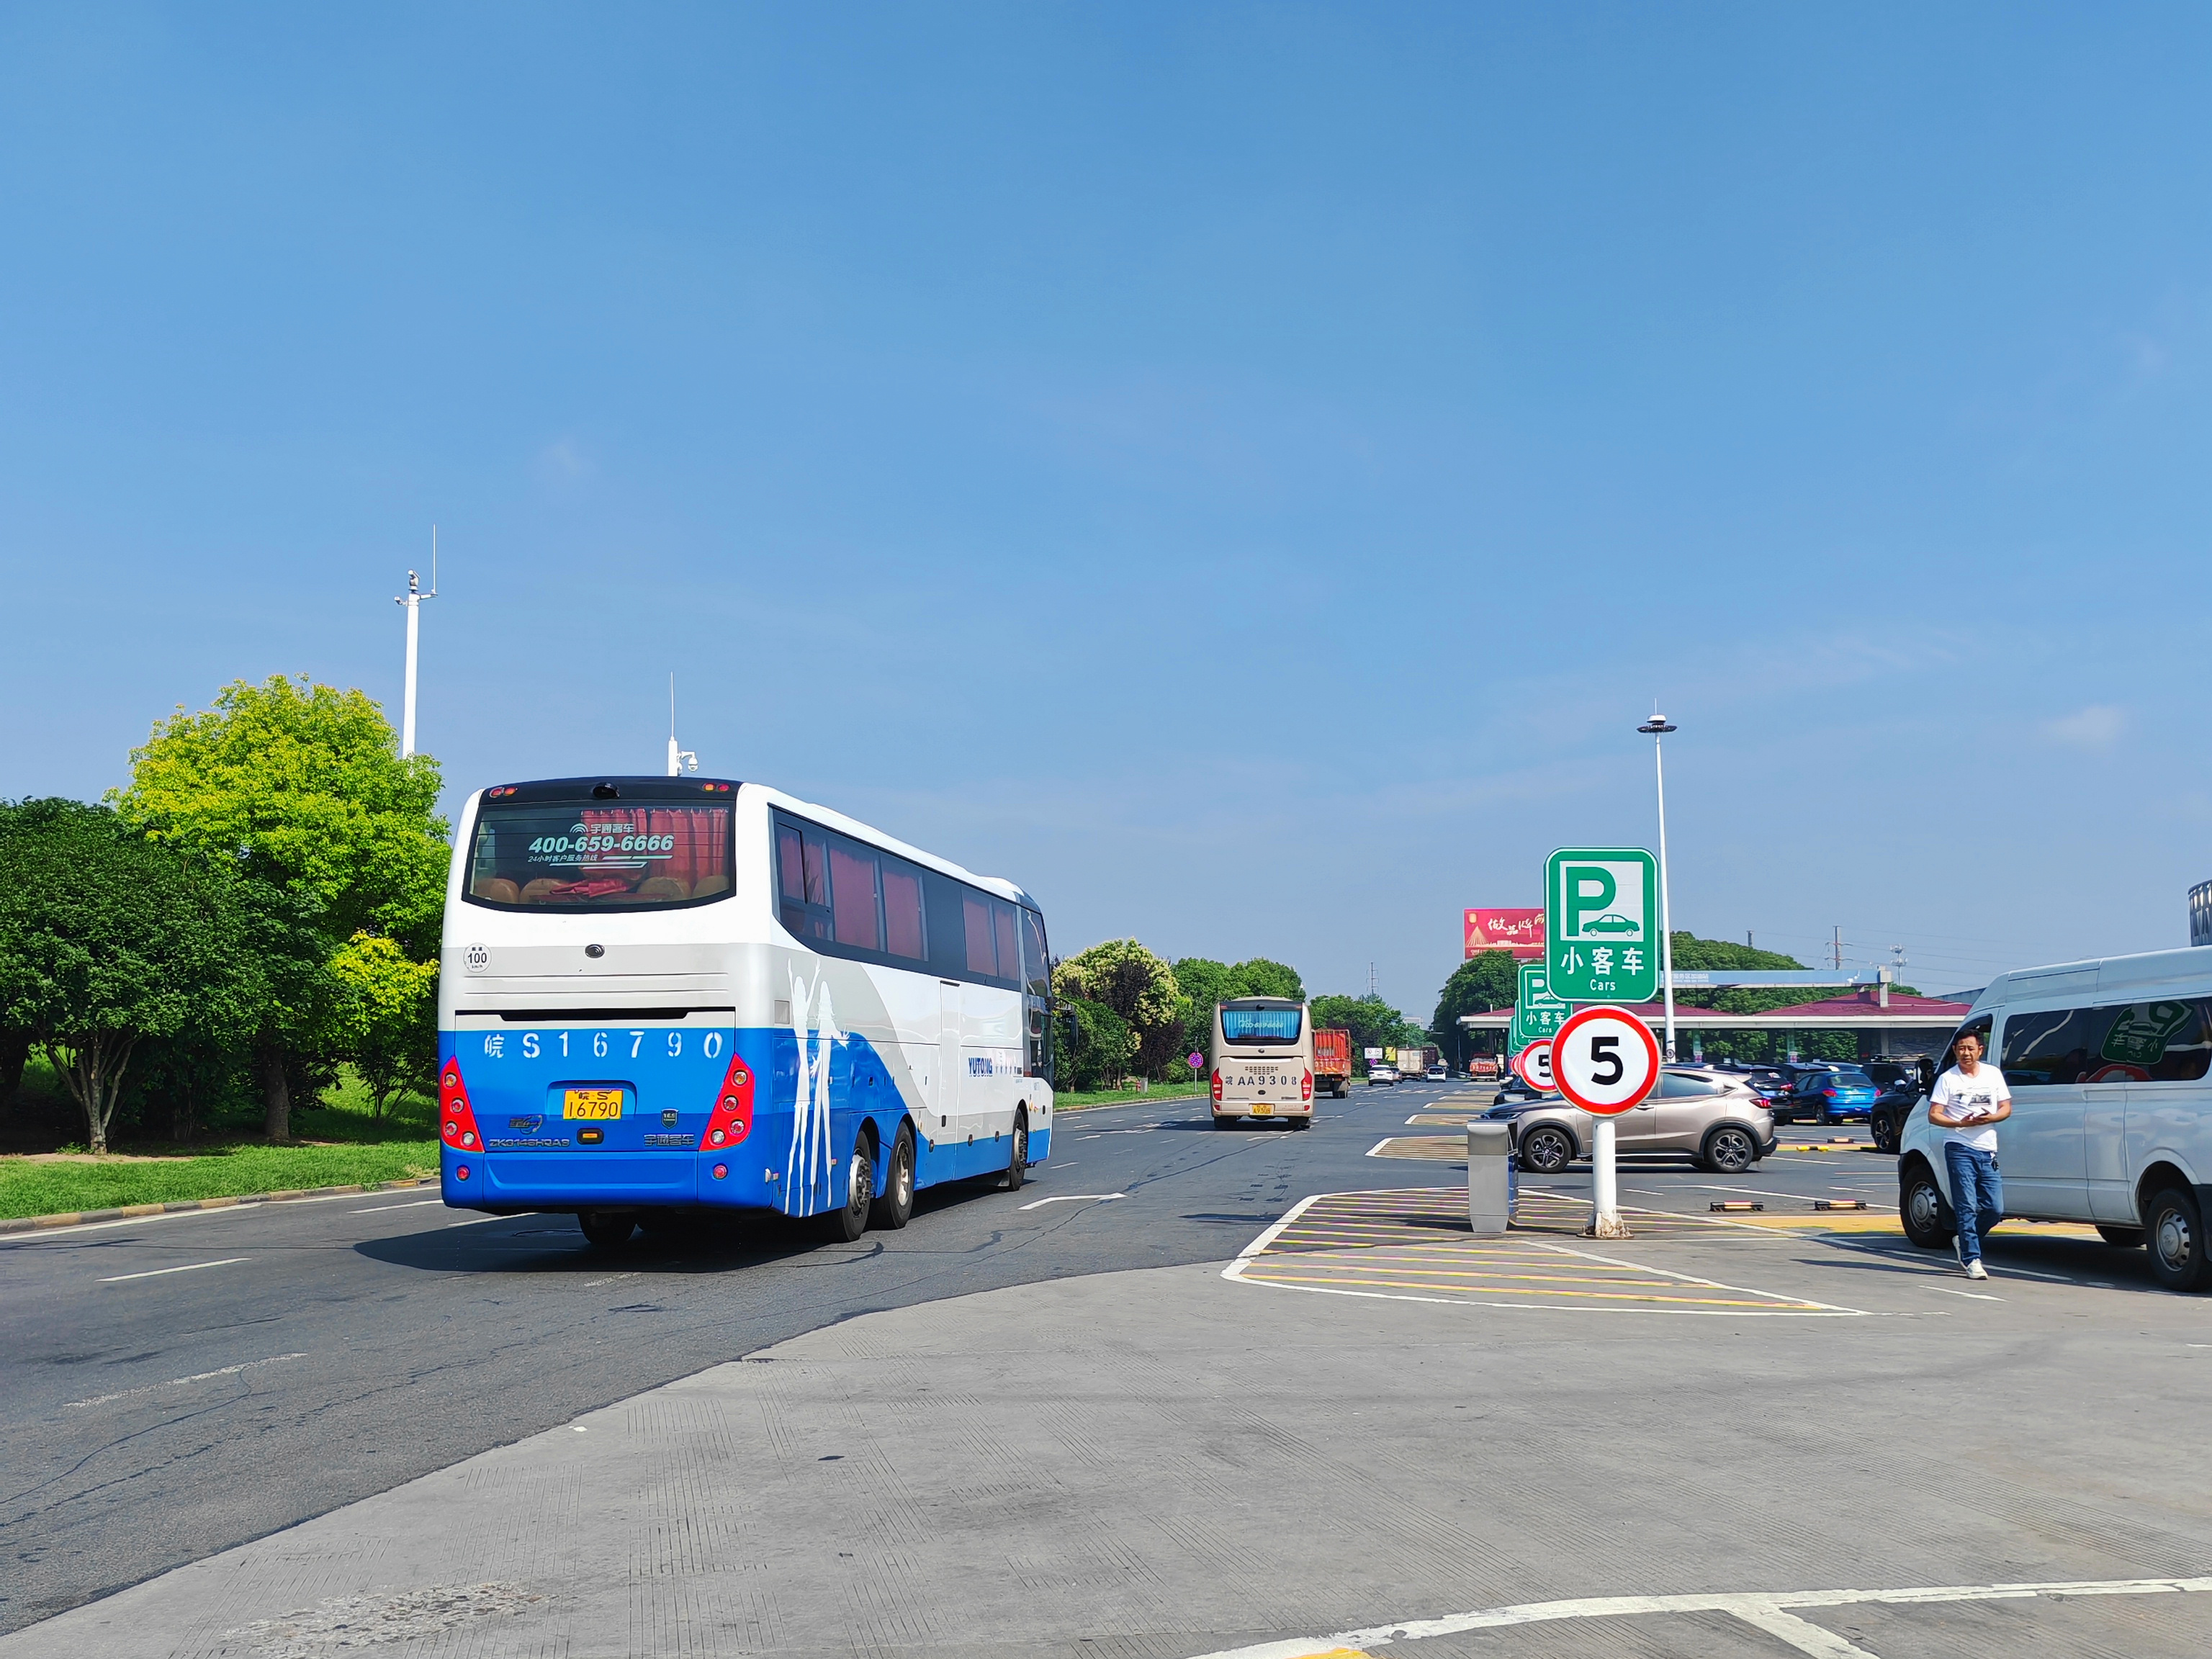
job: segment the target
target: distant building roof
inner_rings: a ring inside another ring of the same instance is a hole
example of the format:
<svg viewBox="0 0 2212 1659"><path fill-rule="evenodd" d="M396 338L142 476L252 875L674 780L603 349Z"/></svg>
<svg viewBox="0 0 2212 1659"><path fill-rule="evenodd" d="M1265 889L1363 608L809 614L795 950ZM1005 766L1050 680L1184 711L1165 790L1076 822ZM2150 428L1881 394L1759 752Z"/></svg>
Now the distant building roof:
<svg viewBox="0 0 2212 1659"><path fill-rule="evenodd" d="M1765 1011L1761 1018L1778 1021L1793 1018L1838 1018L1869 1012L1893 1015L1921 1015L1931 1021L1962 1019L1971 1010L1972 1003L1957 1001L1891 990L1885 1008L1875 988L1869 988L1850 994Z"/></svg>

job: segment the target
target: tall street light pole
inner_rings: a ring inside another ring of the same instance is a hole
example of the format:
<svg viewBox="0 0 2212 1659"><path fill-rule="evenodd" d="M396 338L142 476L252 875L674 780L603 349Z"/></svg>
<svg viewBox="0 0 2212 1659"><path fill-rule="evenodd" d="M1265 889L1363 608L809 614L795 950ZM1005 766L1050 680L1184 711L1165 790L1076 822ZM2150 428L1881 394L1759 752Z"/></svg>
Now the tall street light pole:
<svg viewBox="0 0 2212 1659"><path fill-rule="evenodd" d="M406 642L402 731L400 753L402 759L413 756L416 745L419 605L425 600L437 597L436 567L436 527L433 526L433 586L428 592L421 592L416 571L408 572L408 592L395 600L406 612Z"/></svg>
<svg viewBox="0 0 2212 1659"><path fill-rule="evenodd" d="M1655 709L1653 716L1636 729L1654 738L1659 823L1659 869L1662 914L1662 976L1665 1025L1664 1053L1667 1061L1673 1064L1677 1059L1664 797L1662 737L1678 729Z"/></svg>

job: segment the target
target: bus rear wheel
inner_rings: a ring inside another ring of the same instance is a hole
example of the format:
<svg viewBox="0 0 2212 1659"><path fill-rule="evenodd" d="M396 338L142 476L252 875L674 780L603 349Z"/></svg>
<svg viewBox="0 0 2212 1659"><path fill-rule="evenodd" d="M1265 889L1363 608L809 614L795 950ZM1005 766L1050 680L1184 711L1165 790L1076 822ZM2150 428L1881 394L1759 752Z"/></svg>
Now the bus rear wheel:
<svg viewBox="0 0 2212 1659"><path fill-rule="evenodd" d="M866 1135L857 1135L848 1164L848 1174L845 1201L829 1218L832 1239L844 1243L856 1243L866 1231L873 1195L873 1160Z"/></svg>
<svg viewBox="0 0 2212 1659"><path fill-rule="evenodd" d="M577 1220L586 1242L598 1249L611 1249L617 1248L629 1241L636 1224L636 1218L632 1212L618 1211L586 1210L577 1212Z"/></svg>
<svg viewBox="0 0 2212 1659"><path fill-rule="evenodd" d="M911 1127L902 1124L896 1137L883 1195L874 1200L870 1211L871 1225L881 1230L899 1230L908 1224L913 1209L915 1173L915 1146Z"/></svg>

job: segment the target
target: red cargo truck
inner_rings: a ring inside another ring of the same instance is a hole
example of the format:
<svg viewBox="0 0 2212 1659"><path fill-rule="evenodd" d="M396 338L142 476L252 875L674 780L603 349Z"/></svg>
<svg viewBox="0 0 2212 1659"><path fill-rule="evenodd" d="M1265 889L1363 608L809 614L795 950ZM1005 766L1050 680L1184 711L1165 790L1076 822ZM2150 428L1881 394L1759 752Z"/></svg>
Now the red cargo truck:
<svg viewBox="0 0 2212 1659"><path fill-rule="evenodd" d="M1347 1029L1316 1029L1313 1032L1313 1063L1316 1090L1325 1091L1338 1099L1345 1097L1352 1073L1351 1033Z"/></svg>

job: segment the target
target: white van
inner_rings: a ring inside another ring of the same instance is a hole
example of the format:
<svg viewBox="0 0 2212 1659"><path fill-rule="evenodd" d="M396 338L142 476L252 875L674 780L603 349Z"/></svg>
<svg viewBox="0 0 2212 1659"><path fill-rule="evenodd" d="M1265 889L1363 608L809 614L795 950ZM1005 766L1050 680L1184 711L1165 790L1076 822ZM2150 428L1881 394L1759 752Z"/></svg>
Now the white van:
<svg viewBox="0 0 2212 1659"><path fill-rule="evenodd" d="M1953 1038L1978 1034L2012 1091L2013 1115L1996 1127L2006 1216L2091 1224L2114 1246L2149 1246L2152 1272L2166 1287L2183 1291L2210 1287L2204 1220L2212 1194L2212 949L2195 947L2023 970L2002 975L1983 992ZM1941 1130L1930 1125L1924 1096L1905 1121L1899 1152L1899 1205L1906 1235L1923 1249L1948 1247L1954 1227Z"/></svg>

